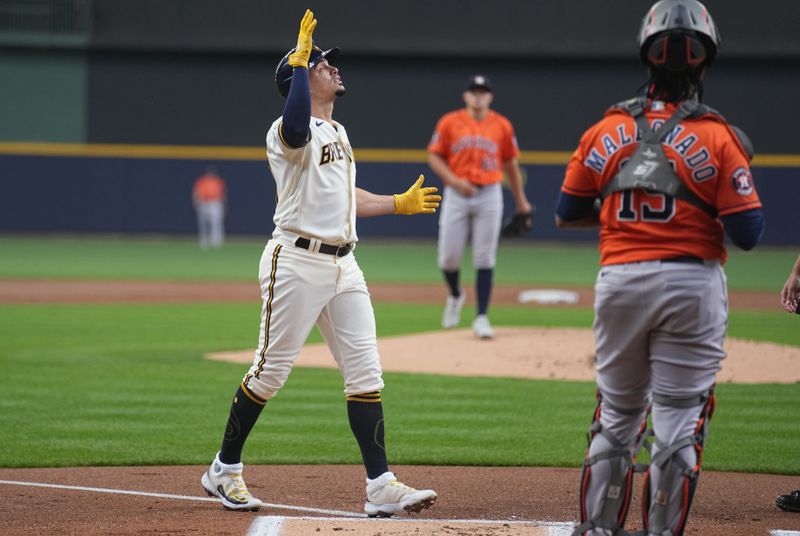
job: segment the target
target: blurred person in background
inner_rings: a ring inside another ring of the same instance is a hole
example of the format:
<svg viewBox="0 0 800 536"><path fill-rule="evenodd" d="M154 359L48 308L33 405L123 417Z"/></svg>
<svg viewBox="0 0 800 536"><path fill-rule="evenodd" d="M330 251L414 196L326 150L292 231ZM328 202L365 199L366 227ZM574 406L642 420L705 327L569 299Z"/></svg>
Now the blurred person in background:
<svg viewBox="0 0 800 536"><path fill-rule="evenodd" d="M192 194L193 204L197 215L199 244L202 249L220 249L224 243L224 221L227 208L226 185L224 180L218 175L215 167L209 166L204 174L197 178L194 184Z"/></svg>

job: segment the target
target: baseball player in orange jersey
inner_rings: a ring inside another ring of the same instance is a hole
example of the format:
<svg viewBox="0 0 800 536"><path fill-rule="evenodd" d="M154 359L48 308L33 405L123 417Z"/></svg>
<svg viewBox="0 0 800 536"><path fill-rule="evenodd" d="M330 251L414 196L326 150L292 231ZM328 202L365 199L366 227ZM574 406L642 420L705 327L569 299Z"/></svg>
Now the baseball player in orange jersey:
<svg viewBox="0 0 800 536"><path fill-rule="evenodd" d="M199 240L201 248L221 248L224 243L224 223L226 208L226 188L225 183L214 167L209 166L204 174L195 181L192 194L193 204L197 214Z"/></svg>
<svg viewBox="0 0 800 536"><path fill-rule="evenodd" d="M437 496L433 490L417 490L401 483L389 469L384 442L384 419L380 392L384 386L376 339L375 319L364 277L352 252L357 239L355 227L356 216L434 213L441 199L436 188L422 188L423 175L404 194L377 195L356 187L356 173L353 153L344 126L332 119L334 101L346 92L339 70L328 62L338 53L338 49L323 50L312 44L312 34L317 22L307 9L301 23L297 46L278 63L275 79L279 91L286 99L283 115L270 126L266 140L269 165L277 187L277 204L274 217L275 229L262 254L259 273L263 301L258 348L250 368L234 396L221 448L200 482L209 494L220 498L224 507L233 510L257 510L264 504L249 492L242 477L241 453L249 433L268 401L282 388L307 337L316 323L343 375L349 424L361 451L366 473L366 514L385 518L401 511L416 512L432 506Z"/></svg>
<svg viewBox="0 0 800 536"><path fill-rule="evenodd" d="M492 86L488 78L482 75L475 75L470 78L463 94L464 108L445 114L438 122L428 147L430 168L443 180L445 192L439 224L438 251L438 264L443 273L449 292L441 324L445 329L458 326L465 296L459 284L461 258L471 236L473 262L477 271L476 278L477 313L473 323L474 334L482 339L493 338L493 332L487 315L491 294L492 282L503 212L503 200L501 184L504 172L508 177L518 213L530 213L531 206L524 192L518 160L519 150L511 122L504 116L490 109L493 98Z"/></svg>
<svg viewBox="0 0 800 536"><path fill-rule="evenodd" d="M635 457L643 441L651 434L645 430L648 411L652 411L652 457L645 474L642 499L645 533L650 536L683 535L700 471L702 450L715 404L714 387L716 374L725 355L723 344L727 321L724 231L738 247L748 250L756 245L763 229L763 217L749 167L752 149L743 133L727 123L721 115L701 103L703 74L713 61L720 41L714 22L703 4L695 0L664 0L654 4L643 20L637 43L650 76L641 96L615 105L584 134L567 167L555 221L561 227L600 226L600 270L596 281L595 318L597 405L590 431L590 442L580 482L580 524L573 534L595 536L625 535L623 528L631 498Z"/></svg>

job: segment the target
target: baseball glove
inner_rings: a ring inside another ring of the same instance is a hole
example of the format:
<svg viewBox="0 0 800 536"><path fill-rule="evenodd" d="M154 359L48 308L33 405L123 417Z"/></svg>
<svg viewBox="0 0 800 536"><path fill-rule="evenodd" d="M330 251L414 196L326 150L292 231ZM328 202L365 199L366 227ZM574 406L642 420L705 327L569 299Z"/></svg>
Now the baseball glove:
<svg viewBox="0 0 800 536"><path fill-rule="evenodd" d="M532 206L531 211L527 213L516 213L505 221L502 227L501 236L505 238L517 238L521 237L532 230L534 221L534 217L536 209Z"/></svg>

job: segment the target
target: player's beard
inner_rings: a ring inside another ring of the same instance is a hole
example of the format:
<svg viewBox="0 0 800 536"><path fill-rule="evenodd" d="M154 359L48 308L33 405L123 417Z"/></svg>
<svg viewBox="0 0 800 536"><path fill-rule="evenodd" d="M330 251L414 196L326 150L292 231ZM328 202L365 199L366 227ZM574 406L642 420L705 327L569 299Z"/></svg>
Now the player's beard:
<svg viewBox="0 0 800 536"><path fill-rule="evenodd" d="M346 94L346 88L342 87L342 88L337 90L335 94L338 97L340 97Z"/></svg>

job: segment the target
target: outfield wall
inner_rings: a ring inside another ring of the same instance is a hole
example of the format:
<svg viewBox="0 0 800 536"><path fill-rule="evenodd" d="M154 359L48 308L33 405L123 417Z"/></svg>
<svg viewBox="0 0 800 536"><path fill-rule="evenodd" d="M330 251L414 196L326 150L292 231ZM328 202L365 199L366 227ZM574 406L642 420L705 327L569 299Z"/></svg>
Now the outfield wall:
<svg viewBox="0 0 800 536"><path fill-rule="evenodd" d="M612 104L633 96L649 77L640 60L634 37L649 4L638 0L570 0L504 0L488 9L482 0L406 0L401 5L362 0L300 4L292 0L101 0L20 0L4 3L0 15L0 140L85 143L261 146L268 125L282 112L283 102L274 85L274 66L296 40L299 17L308 4L321 21L314 37L321 45L342 47L336 62L349 95L336 103L336 118L346 123L353 146L377 148L425 147L441 114L463 105L461 94L468 75L481 73L491 78L497 96L492 106L511 120L523 150L572 150L585 130ZM758 153L796 153L797 95L800 88L800 35L797 31L797 0L771 0L757 5L745 0L706 0L724 36L717 61L704 80L704 100L748 133ZM32 18L28 4L40 7ZM73 4L71 13L57 8Z"/></svg>
<svg viewBox="0 0 800 536"><path fill-rule="evenodd" d="M215 165L228 184L230 212L226 229L230 234L268 235L273 227L275 187L265 160L258 157L259 150L243 149L244 157L224 159L194 158L153 158L110 156L56 156L0 154L4 195L0 197L0 232L64 232L192 234L196 228L191 199L191 185L207 165ZM774 245L800 245L800 194L800 168L774 165L780 160L776 157L763 166L754 166L754 177L763 202L767 225L763 243ZM565 164L557 163L530 163L523 166L528 178L526 189L528 196L539 208L535 230L529 239L550 240L595 240L595 231L566 231L556 229L552 221ZM358 165L358 185L376 193L403 192L420 173L425 173L433 184L440 184L416 151L409 151L404 162L361 161ZM413 237L434 238L437 232L437 218L429 216L407 217L388 216L361 219L358 226L360 236ZM513 197L506 191L506 214L513 210ZM522 160L547 160L548 154L530 156ZM564 153L548 155L551 160L564 159ZM401 160L405 153L394 152Z"/></svg>

